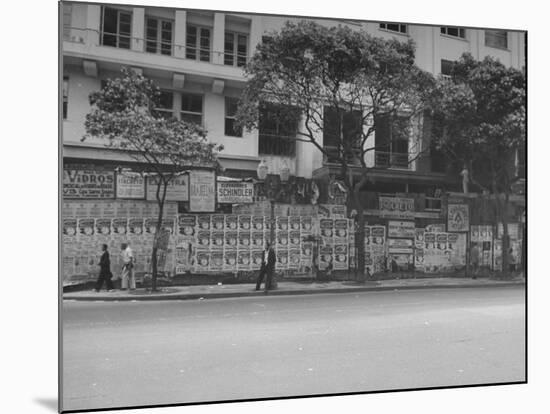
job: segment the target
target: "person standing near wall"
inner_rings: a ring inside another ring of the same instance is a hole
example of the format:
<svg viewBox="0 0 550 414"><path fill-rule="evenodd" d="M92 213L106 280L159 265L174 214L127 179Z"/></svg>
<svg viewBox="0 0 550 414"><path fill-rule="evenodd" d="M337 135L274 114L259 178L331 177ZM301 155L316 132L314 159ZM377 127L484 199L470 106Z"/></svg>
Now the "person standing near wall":
<svg viewBox="0 0 550 414"><path fill-rule="evenodd" d="M479 270L480 253L479 248L476 243L471 247L470 256L470 260L472 267L472 278L475 279L477 278L478 268Z"/></svg>
<svg viewBox="0 0 550 414"><path fill-rule="evenodd" d="M123 290L127 289L134 290L136 287L135 281L134 266L134 261L133 252L128 242L121 245L122 255L122 259L123 263L121 280L121 289Z"/></svg>
<svg viewBox="0 0 550 414"><path fill-rule="evenodd" d="M104 281L109 292L113 290L112 280L111 282L112 274L110 268L110 258L107 244L102 244L102 254L99 262L100 270L99 276L95 286L95 291L99 293Z"/></svg>

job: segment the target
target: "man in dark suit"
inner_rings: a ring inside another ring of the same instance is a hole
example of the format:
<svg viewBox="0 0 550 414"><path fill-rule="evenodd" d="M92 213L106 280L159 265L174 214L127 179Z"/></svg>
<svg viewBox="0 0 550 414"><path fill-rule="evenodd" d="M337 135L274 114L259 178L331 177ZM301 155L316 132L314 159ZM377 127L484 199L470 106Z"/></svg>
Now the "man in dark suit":
<svg viewBox="0 0 550 414"><path fill-rule="evenodd" d="M99 276L97 281L95 287L96 292L99 292L102 286L105 280L107 290L109 291L113 290L113 287L111 279L112 278L112 274L110 270L110 258L108 250L107 251L108 246L103 243L102 248L103 253L102 253L99 264L100 268Z"/></svg>
<svg viewBox="0 0 550 414"><path fill-rule="evenodd" d="M269 242L267 242L265 251L264 252L260 269L259 275L256 282L256 290L260 290L261 283L266 275L265 288L266 291L271 289L272 279L275 268L276 257L275 252L271 246Z"/></svg>

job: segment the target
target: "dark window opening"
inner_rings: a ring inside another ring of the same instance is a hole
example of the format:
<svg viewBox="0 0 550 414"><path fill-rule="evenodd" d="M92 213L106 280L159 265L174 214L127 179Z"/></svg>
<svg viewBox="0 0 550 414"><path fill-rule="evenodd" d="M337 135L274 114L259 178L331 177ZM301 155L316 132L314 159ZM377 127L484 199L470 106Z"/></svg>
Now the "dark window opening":
<svg viewBox="0 0 550 414"><path fill-rule="evenodd" d="M68 113L68 98L69 78L64 76L63 81L63 119L67 119Z"/></svg>
<svg viewBox="0 0 550 414"><path fill-rule="evenodd" d="M329 163L340 162L343 155L347 162L360 164L360 159L362 155L361 146L361 141L363 124L362 113L358 110L347 111L326 106L323 112L323 147L328 154L326 160Z"/></svg>
<svg viewBox="0 0 550 414"><path fill-rule="evenodd" d="M210 62L211 46L211 30L208 28L187 25L186 44L186 59L192 59L206 62Z"/></svg>
<svg viewBox="0 0 550 414"><path fill-rule="evenodd" d="M238 108L238 99L234 98L226 97L225 100L225 135L227 136L242 137L243 132L242 128L236 125L236 120L235 116Z"/></svg>
<svg viewBox="0 0 550 414"><path fill-rule="evenodd" d="M181 120L198 124L202 125L203 98L201 95L200 95L183 93L181 103Z"/></svg>
<svg viewBox="0 0 550 414"><path fill-rule="evenodd" d="M294 111L289 110L289 108L274 104L263 103L260 108L259 131L259 154L285 156L294 156L296 151L296 137L298 125L298 120Z"/></svg>
<svg viewBox="0 0 550 414"><path fill-rule="evenodd" d="M242 67L246 65L247 58L248 40L248 36L241 34L229 32L226 32L224 39L224 63L225 65Z"/></svg>
<svg viewBox="0 0 550 414"><path fill-rule="evenodd" d="M102 16L102 23L101 44L105 46L110 46L128 49L130 48L131 32L131 13L104 6Z"/></svg>
<svg viewBox="0 0 550 414"><path fill-rule="evenodd" d="M508 47L507 36L507 32L499 30L485 30L485 45L489 47L500 48L506 49Z"/></svg>
<svg viewBox="0 0 550 414"><path fill-rule="evenodd" d="M441 30L441 34L445 34L446 35L460 38L465 39L465 30L464 28L456 27L441 27L440 30Z"/></svg>
<svg viewBox="0 0 550 414"><path fill-rule="evenodd" d="M147 18L146 31L146 51L150 53L154 53L166 55L172 55L172 39L173 23L170 21L154 18Z"/></svg>
<svg viewBox="0 0 550 414"><path fill-rule="evenodd" d="M407 26L406 24L392 23L380 23L380 28L386 30L406 34L407 32Z"/></svg>
<svg viewBox="0 0 550 414"><path fill-rule="evenodd" d="M452 70L454 63L453 61L445 60L442 59L441 62L441 74L446 77L450 77L452 72Z"/></svg>
<svg viewBox="0 0 550 414"><path fill-rule="evenodd" d="M167 119L174 117L173 108L173 93L169 91L161 91L160 94L157 105L153 111L156 117L161 117Z"/></svg>
<svg viewBox="0 0 550 414"><path fill-rule="evenodd" d="M380 168L389 167L409 169L409 119L404 117L398 117L385 114L375 115L375 166Z"/></svg>

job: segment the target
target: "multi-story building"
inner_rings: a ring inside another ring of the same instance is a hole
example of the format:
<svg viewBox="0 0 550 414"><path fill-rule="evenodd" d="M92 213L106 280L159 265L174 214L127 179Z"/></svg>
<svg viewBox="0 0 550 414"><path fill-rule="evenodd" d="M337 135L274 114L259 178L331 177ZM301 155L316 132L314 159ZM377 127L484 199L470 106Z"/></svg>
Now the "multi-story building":
<svg viewBox="0 0 550 414"><path fill-rule="evenodd" d="M154 81L162 90L162 102L158 110L177 118L198 122L208 130L208 139L225 146L219 158L227 176L238 177L255 177L258 164L264 159L270 171L280 171L282 164L289 167L291 176L316 181L321 191L321 199L327 195L327 185L338 173L338 166L309 143L288 138L294 128L269 122L260 123L259 131L240 131L233 128L236 105L246 81L243 69L265 34L281 28L286 21L300 19L276 16L180 9L63 2L62 7L63 116L63 158L65 165L84 165L88 168L109 169L132 164L132 159L123 152L106 148L101 141L92 138L82 142L85 116L90 110L88 97L91 92L100 89L104 79L119 76L121 67L131 67ZM408 194L414 198L415 218L425 225L440 219L441 202L439 196L446 190L460 190L460 177L457 171L449 171L446 163L430 145L430 122L424 122L414 135L391 140L387 128L380 127L367 145L372 146L384 141L388 150L369 152L366 159L370 178L365 195L367 212L377 211L379 194ZM416 44L416 65L436 76L448 74L451 63L467 51L478 60L490 55L508 66L520 69L525 66L525 32L432 26L385 22L319 19L319 23L327 26L344 25L384 38L413 39ZM330 136L326 134L318 138L330 154ZM415 148L427 155L410 161L411 148Z"/></svg>

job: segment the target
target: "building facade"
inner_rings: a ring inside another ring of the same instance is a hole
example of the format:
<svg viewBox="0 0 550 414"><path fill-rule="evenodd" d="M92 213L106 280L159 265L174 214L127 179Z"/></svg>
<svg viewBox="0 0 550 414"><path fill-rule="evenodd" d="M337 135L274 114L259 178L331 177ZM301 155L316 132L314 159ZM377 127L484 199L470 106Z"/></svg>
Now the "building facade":
<svg viewBox="0 0 550 414"><path fill-rule="evenodd" d="M291 177L304 182L315 182L319 191L319 202L339 203L330 189L339 168L310 143L277 139L285 134L284 126L267 124L254 131L239 131L233 128L237 100L246 82L243 69L264 35L281 28L286 21L299 19L274 16L211 11L62 2L63 110L63 159L65 168L111 171L118 167L133 166L133 161L126 153L106 148L100 140L88 139L83 142L85 116L90 110L88 98L90 93L101 88L102 80L119 76L121 67L130 67L156 82L162 91L162 103L158 110L180 119L191 120L202 124L208 132L208 139L224 146L220 161L228 177L240 178L255 177L259 162L264 159L270 172L280 171L283 166L288 166ZM460 177L451 174L435 151L410 163L407 157L412 147L424 150L430 146L429 126L426 121L416 134L382 152L370 152L366 164L372 168L368 189L364 194L368 213L375 224L381 217L380 195L413 199L414 218L425 225L442 220L442 193L460 189ZM326 26L345 25L383 38L412 39L416 42L416 65L434 75L445 74L451 62L458 59L463 52L470 52L476 60L491 55L508 66L520 69L525 65L525 41L523 32L342 20L321 19L317 21ZM382 139L382 130L371 140Z"/></svg>

